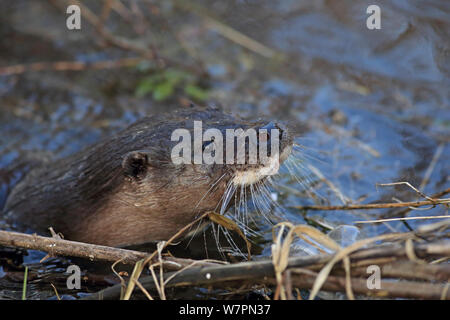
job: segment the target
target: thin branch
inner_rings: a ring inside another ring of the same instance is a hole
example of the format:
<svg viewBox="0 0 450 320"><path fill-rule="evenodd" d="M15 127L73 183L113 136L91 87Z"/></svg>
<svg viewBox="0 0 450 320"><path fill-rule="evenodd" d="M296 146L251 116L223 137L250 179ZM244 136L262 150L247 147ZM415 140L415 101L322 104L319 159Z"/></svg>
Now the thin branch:
<svg viewBox="0 0 450 320"><path fill-rule="evenodd" d="M448 188L444 190L434 194L430 196L431 198L436 199L437 199L449 193L450 193L450 188ZM399 216L403 216L408 213L408 212L412 210L411 206L395 213L395 215Z"/></svg>
<svg viewBox="0 0 450 320"><path fill-rule="evenodd" d="M429 216L411 217L395 218L385 219L373 220L361 221L357 221L353 222L356 224L373 223L389 222L394 221L419 220L436 219L450 219L450 215L442 215L440 216Z"/></svg>
<svg viewBox="0 0 450 320"><path fill-rule="evenodd" d="M405 181L400 181L402 182L385 183L381 184L377 184L377 186L390 186L401 185L405 185L407 186L413 190L422 197L430 201L434 201L439 200L441 199L434 199L428 196L410 184L409 182Z"/></svg>
<svg viewBox="0 0 450 320"><path fill-rule="evenodd" d="M419 207L429 205L448 204L450 203L450 199L440 199L438 200L429 200L409 202L397 203L386 203L364 204L359 204L339 206L323 206L319 205L303 206L293 206L293 208L301 210L347 210L370 209L391 208L414 207Z"/></svg>
<svg viewBox="0 0 450 320"><path fill-rule="evenodd" d="M445 145L444 143L441 143L436 150L433 156L432 160L425 173L421 183L418 189L422 191L428 183L436 164L441 156L442 153L444 149Z"/></svg>

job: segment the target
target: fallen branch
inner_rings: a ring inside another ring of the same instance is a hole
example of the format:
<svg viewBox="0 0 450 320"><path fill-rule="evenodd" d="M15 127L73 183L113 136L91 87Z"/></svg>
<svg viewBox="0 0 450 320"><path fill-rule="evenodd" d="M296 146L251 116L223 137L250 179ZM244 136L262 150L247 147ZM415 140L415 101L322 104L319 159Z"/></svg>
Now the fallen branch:
<svg viewBox="0 0 450 320"><path fill-rule="evenodd" d="M3 67L0 68L0 76L6 76L28 72L35 72L51 70L54 71L80 71L88 69L92 69L96 70L103 69L108 69L134 66L145 60L141 58L122 58L124 59L111 60L107 60L95 62L64 61L52 62L39 62L27 64L20 64Z"/></svg>
<svg viewBox="0 0 450 320"><path fill-rule="evenodd" d="M445 285L414 281L404 281L392 282L381 280L380 283L380 289L369 289L367 285L367 280L365 279L352 278L351 281L352 290L357 294L362 294L367 296L383 298L394 298L399 297L403 298L426 299L450 299L450 292L445 292ZM342 292L345 288L345 278L343 277L329 276L326 283L323 285L322 289L326 291L337 292ZM292 282L292 286L299 288L309 288L314 284L315 278L313 275L291 275Z"/></svg>
<svg viewBox="0 0 450 320"><path fill-rule="evenodd" d="M124 264L134 264L140 260L149 258L150 254L144 252L104 246L84 243L54 238L47 237L0 230L0 245L12 247L36 250L47 252L52 256L65 256L85 258L94 261L105 261L114 262L119 261ZM195 262L201 265L210 266L215 264L211 262L205 262L188 259L177 258L168 256L164 258L164 268L171 270L178 270ZM153 263L159 262L155 257Z"/></svg>

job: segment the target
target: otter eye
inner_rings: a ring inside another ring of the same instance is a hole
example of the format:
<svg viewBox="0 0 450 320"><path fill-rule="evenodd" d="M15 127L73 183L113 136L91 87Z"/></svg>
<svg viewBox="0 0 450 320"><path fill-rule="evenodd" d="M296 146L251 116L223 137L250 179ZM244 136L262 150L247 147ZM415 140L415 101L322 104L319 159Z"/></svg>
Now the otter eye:
<svg viewBox="0 0 450 320"><path fill-rule="evenodd" d="M208 145L209 145L214 142L214 138L211 139L211 140L203 142L202 147L202 151L204 151Z"/></svg>
<svg viewBox="0 0 450 320"><path fill-rule="evenodd" d="M262 142L266 142L270 140L270 134L267 132L259 132L259 141Z"/></svg>
<svg viewBox="0 0 450 320"><path fill-rule="evenodd" d="M138 178L143 177L146 173L149 161L148 153L144 151L133 151L127 154L126 154L122 162L122 166L124 170L124 174L131 177Z"/></svg>

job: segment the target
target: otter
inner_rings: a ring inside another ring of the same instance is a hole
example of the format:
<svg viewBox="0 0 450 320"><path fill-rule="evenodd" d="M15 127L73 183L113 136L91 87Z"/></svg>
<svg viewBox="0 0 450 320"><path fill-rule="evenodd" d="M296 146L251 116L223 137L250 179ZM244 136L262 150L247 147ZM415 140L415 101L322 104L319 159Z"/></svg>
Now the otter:
<svg viewBox="0 0 450 320"><path fill-rule="evenodd" d="M143 118L115 135L66 158L44 163L28 172L9 194L4 210L7 220L17 229L47 234L49 226L69 240L119 247L166 240L205 212L216 210L225 200L224 194L230 184L247 186L266 178L261 172L266 164L205 164L173 163L170 152L178 142L171 139L173 130L183 128L193 132L193 120L202 121L203 129L216 128L223 132L227 129L241 129L270 127L279 129L279 162L284 161L291 152L293 140L284 123L255 121L251 122L226 114L217 108L192 106L172 113Z"/></svg>

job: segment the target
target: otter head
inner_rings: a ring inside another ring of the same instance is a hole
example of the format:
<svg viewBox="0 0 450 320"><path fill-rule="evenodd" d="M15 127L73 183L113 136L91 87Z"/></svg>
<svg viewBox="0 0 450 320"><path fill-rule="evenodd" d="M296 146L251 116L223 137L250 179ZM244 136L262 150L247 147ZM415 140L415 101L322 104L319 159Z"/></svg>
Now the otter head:
<svg viewBox="0 0 450 320"><path fill-rule="evenodd" d="M141 121L122 133L123 139L130 139L129 145L136 148L122 155L121 167L124 178L121 188L112 199L108 207L110 212L122 206L126 211L133 212L139 217L139 226L151 225L151 240L165 240L206 211L224 212L238 188L248 188L277 173L279 166L290 154L293 140L285 124L273 121L249 121L228 115L216 109L201 109L195 108L177 112L161 120Z"/></svg>

